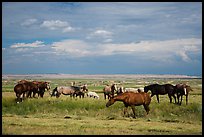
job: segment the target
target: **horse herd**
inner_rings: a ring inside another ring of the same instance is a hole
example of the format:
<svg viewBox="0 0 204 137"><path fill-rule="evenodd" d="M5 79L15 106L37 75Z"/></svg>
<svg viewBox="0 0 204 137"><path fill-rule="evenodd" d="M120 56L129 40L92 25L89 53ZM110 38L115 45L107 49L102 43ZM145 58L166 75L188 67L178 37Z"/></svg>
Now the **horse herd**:
<svg viewBox="0 0 204 137"><path fill-rule="evenodd" d="M174 99L175 104L177 104L181 105L183 96L186 96L186 106L188 103L188 95L191 90L192 92L192 89L189 85L180 83L175 85L167 84L159 85L161 84L154 84L148 85L143 88L137 88L139 89L131 88L127 88L119 87L118 89L116 84L112 84L111 86L107 85L103 88L104 99L106 100L106 97L109 101L106 103L106 107L108 107L115 103L117 101L121 101L125 104L124 115L125 115L129 106L131 107L133 112L135 118L135 106L143 105L146 112L148 114L150 110L149 106L151 101L151 99L155 94L156 96L158 104L160 102L159 97L159 95L163 95L168 94L169 100L170 98L170 103L172 103L172 96ZM39 97L43 98L45 90L49 91L51 89L50 84L49 82L43 81L32 81L22 80L17 83L14 88L14 92L16 93L16 102L18 103L23 101L23 99L27 98L32 97L36 98L36 93L38 93L38 97ZM70 97L76 97L78 96L83 99L86 93L87 97L91 97L99 99L99 95L95 92L90 91L89 92L86 84L85 84L81 86L60 86L56 87L51 91L48 93L52 96L50 97L54 96L57 98L59 98L61 94L66 95L70 95ZM151 91L151 96L146 92ZM33 92L33 97L32 95Z"/></svg>

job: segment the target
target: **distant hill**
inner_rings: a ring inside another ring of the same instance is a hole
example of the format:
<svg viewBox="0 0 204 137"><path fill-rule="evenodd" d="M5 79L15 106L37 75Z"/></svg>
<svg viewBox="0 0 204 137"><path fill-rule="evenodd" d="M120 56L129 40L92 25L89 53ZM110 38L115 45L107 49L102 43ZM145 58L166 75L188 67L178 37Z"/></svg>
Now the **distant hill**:
<svg viewBox="0 0 204 137"><path fill-rule="evenodd" d="M40 79L44 78L55 79L74 78L89 79L116 79L120 78L129 79L133 79L150 78L195 78L203 78L201 77L196 76L178 75L163 75L145 74L92 74L94 75L88 74L67 74L53 73L51 74L30 74L22 75L4 74L2 75L2 79Z"/></svg>

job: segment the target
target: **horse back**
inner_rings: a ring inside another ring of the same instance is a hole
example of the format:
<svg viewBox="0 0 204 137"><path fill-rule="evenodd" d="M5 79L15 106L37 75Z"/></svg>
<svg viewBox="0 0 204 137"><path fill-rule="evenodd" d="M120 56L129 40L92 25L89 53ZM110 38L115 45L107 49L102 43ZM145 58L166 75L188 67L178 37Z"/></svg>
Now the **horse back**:
<svg viewBox="0 0 204 137"><path fill-rule="evenodd" d="M63 94L66 95L72 94L76 91L72 88L70 87L58 87L57 90L58 92Z"/></svg>
<svg viewBox="0 0 204 137"><path fill-rule="evenodd" d="M103 89L104 92L111 92L111 88L109 86L105 86Z"/></svg>
<svg viewBox="0 0 204 137"><path fill-rule="evenodd" d="M151 102L151 98L149 94L147 93L142 92L142 93L127 92L125 94L129 95L128 96L126 99L126 102L131 105L135 105L138 106L136 105L149 104Z"/></svg>

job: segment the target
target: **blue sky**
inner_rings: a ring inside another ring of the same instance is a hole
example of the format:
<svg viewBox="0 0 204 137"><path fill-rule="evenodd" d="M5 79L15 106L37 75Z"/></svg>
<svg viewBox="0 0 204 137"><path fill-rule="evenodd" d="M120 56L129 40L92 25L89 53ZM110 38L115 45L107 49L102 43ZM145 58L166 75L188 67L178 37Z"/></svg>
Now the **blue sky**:
<svg viewBox="0 0 204 137"><path fill-rule="evenodd" d="M135 2L131 3L119 2L106 2L102 3L96 2L57 2L53 3L49 2L2 2L2 74L31 74L54 73L81 74L170 74L193 75L202 76L202 2Z"/></svg>

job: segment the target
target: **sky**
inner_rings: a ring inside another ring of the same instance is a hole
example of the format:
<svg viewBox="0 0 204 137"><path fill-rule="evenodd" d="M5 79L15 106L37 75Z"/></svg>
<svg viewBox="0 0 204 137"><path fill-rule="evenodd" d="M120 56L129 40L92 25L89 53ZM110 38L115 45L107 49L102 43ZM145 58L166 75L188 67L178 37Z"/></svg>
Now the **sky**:
<svg viewBox="0 0 204 137"><path fill-rule="evenodd" d="M2 2L2 74L41 74L54 73L77 74L168 74L202 76L202 3L200 2L120 2L27 2Z"/></svg>

